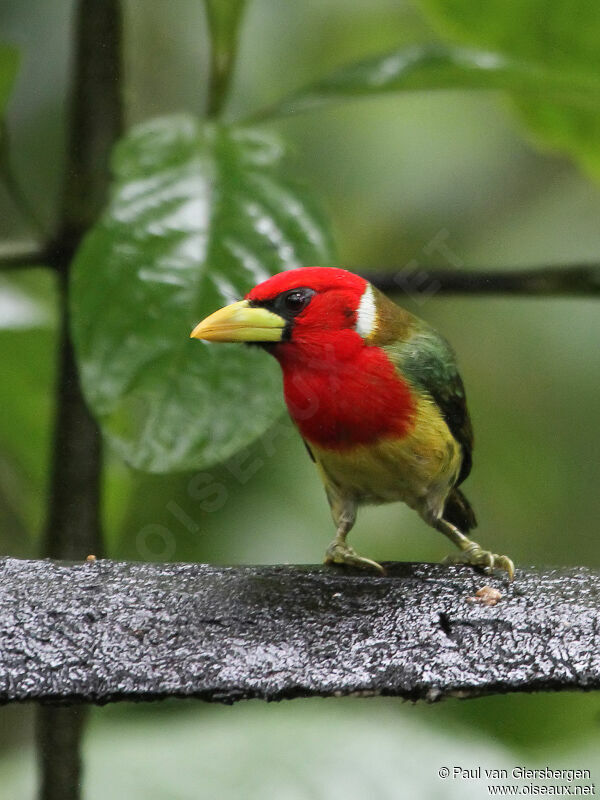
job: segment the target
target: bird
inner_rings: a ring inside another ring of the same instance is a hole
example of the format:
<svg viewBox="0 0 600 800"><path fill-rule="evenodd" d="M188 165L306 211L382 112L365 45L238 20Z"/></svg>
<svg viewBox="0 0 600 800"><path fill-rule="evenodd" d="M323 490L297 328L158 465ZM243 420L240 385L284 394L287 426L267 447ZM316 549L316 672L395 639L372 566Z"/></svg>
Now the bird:
<svg viewBox="0 0 600 800"><path fill-rule="evenodd" d="M321 478L337 531L326 552L325 563L345 565L385 573L383 565L360 554L346 541L361 505L403 501L429 525L444 534L461 551L448 560L464 562L489 572L500 570L514 578L514 564L510 558L485 549L467 535L477 524L473 509L460 488L472 467L473 432L463 383L451 345L432 326L395 303L364 278L340 267L299 267L273 275L250 290L243 299L219 309L196 325L189 336L212 343L235 342L257 345L276 358L282 370L284 398L291 417Z"/></svg>

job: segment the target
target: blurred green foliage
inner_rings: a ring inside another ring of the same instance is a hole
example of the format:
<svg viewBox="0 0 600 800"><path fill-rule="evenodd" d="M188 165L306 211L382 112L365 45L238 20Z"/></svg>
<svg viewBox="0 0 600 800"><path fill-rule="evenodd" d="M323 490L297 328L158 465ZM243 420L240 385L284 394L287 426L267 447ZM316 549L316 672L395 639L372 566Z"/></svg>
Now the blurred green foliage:
<svg viewBox="0 0 600 800"><path fill-rule="evenodd" d="M600 249L600 190L575 165L598 175L597 74L600 33L593 5L555 0L495 2L364 0L305 0L292 4L252 0L245 11L227 120L245 120L267 108L252 136L282 137L295 157L273 167L275 185L309 184L330 217L318 230L333 229L342 266L418 268L434 263L498 267L597 260ZM399 759L382 780L406 782L409 763L459 758L476 741L495 766L552 756L594 770L599 739L597 695L502 697L418 707L364 700L210 709L191 704L98 710L88 746L92 788L117 760L111 796L150 797L148 787L167 776L170 797L192 797L204 772L185 774L192 758L213 776L235 762L229 786L213 796L240 796L239 784L255 784L264 796L282 784L290 797L320 796L331 762L342 776L360 765L375 782L384 768L378 751ZM596 300L435 298L395 298L444 332L458 352L476 432L475 467L466 487L479 516L481 541L512 555L517 563L600 565L597 408L599 319ZM119 227L113 216L130 176L129 153L154 116L174 115L161 129L176 132L181 110L201 118L206 102L209 36L201 4L195 0L164 4L128 0L125 8L128 121L143 124L121 145L115 158L120 178L112 204L79 255L75 324L93 406L122 432L124 411L101 402L124 347L138 342L140 359L151 329L164 338L165 365L140 382L145 391L173 381L173 343L181 331L184 363L206 358L197 342L187 342L188 328L208 307L251 284L253 275L231 269L193 275L193 253L181 262L190 287L203 295L192 311L188 292L165 280L163 294L149 298L143 276L164 248L198 234L180 223L187 192L177 194L180 204L152 206L152 195L142 199L143 227L135 237L137 218ZM320 482L288 422L264 430L279 404L279 377L266 356L256 352L252 366L264 384L261 436L237 455L223 448L227 461L190 473L150 476L131 470L109 448L105 468L105 529L111 557L236 562L319 561L332 526ZM51 441L56 297L53 276L38 269L32 274L3 273L0 285L0 358L5 370L0 392L0 540L3 554L34 556L43 515ZM20 49L22 66L8 110L14 164L31 203L46 225L55 219L60 172L71 2L54 0L52 15L39 0L0 7L3 38ZM352 541L379 559L441 559L447 545L404 507L365 509ZM478 92L465 91L464 72L445 73L443 60L429 75L453 91L432 92L432 83L393 85L389 94L367 84L388 53L493 53L509 72L489 72L489 84L476 72ZM182 386L157 462L127 447L137 465L173 468L186 447L185 427L201 440L201 387ZM0 767L0 797L26 796L29 785L13 748L28 731L21 710L10 709L10 739ZM32 235L32 226L0 188L0 235L11 240ZM453 797L449 787L426 775L410 784L421 797ZM144 167L159 182L166 163L155 163L154 144L145 142ZM314 101L317 86L320 102L308 113L278 117L277 110ZM243 351L233 348L229 368L246 377ZM111 320L110 340L98 343L83 333L102 334L103 319ZM275 271L278 262L259 247L262 268ZM136 267L128 276L117 269L124 252ZM324 258L324 250L300 248L298 258ZM363 771L345 790L344 797L358 796ZM505 80L512 96L483 90ZM280 756L285 764L285 779L270 771ZM324 94L348 99L344 105L324 102ZM210 409L211 425L218 425L218 404ZM200 149L215 169L215 152ZM242 169L234 185L248 178Z"/></svg>
<svg viewBox="0 0 600 800"><path fill-rule="evenodd" d="M529 86L516 86L515 97L524 120L538 135L539 140L572 155L596 176L600 177L600 106L596 92L600 66L600 15L596 4L587 0L551 3L546 0L520 0L516 4L495 0L481 4L475 0L424 0L424 6L432 10L442 32L447 32L458 40L496 49L538 70L540 77L548 71L559 74L564 82L562 96L555 99L551 97L536 98L521 91Z"/></svg>
<svg viewBox="0 0 600 800"><path fill-rule="evenodd" d="M19 61L19 54L17 48L4 44L0 44L0 114L4 114L5 109L13 87L14 81L16 77Z"/></svg>
<svg viewBox="0 0 600 800"><path fill-rule="evenodd" d="M593 781L575 781L571 785L593 783L595 754L589 743L565 753L547 747L544 753L513 754L502 743L452 724L440 730L425 717L435 708L404 705L393 699L364 702L314 699L273 704L266 708L258 700L228 708L182 709L170 703L150 713L139 707L126 715L107 708L102 724L96 717L85 754L86 764L86 797L90 800L134 800L189 800L206 797L226 800L276 798L288 800L358 800L364 798L395 800L406 797L457 800L479 800L487 795L487 785L511 783L521 787L533 781L511 781L439 779L438 769L457 765L471 769L511 769L521 766L592 769ZM30 797L34 787L33 772L24 761L12 763L0 763L0 783L17 798Z"/></svg>

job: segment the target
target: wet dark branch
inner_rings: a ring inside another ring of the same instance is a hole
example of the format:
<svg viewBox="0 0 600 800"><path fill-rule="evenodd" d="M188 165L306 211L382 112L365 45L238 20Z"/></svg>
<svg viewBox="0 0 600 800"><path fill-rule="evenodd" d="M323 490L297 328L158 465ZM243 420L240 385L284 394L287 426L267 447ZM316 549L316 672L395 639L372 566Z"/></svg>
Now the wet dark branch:
<svg viewBox="0 0 600 800"><path fill-rule="evenodd" d="M0 561L0 701L104 702L182 696L229 703L246 698L279 699L319 695L380 694L432 701L448 696L469 697L493 693L600 688L599 608L600 574L584 568L539 571L519 569L512 585L480 574L467 567L403 563L388 565L387 577L346 572L341 568L279 566L223 568L196 564L146 564L103 561L75 564L7 559ZM474 601L476 591L486 584L498 589L502 595L494 606Z"/></svg>
<svg viewBox="0 0 600 800"><path fill-rule="evenodd" d="M590 297L600 295L600 265L592 264L544 267L523 269L483 270L438 268L423 266L411 269L385 270L356 269L356 271L385 293L403 292L412 296L425 298L438 294L477 294L525 296Z"/></svg>

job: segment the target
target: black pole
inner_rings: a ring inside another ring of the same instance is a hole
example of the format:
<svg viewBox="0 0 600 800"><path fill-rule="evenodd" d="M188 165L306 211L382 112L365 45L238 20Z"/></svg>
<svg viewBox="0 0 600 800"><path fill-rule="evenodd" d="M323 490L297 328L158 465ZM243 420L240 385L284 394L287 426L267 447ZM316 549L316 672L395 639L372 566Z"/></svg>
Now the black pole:
<svg viewBox="0 0 600 800"><path fill-rule="evenodd" d="M56 236L48 249L48 261L56 268L60 285L61 330L60 334L53 457L49 491L48 512L43 545L43 556L75 560L84 559L88 554L101 555L103 550L100 519L101 442L99 430L83 399L69 328L67 293L70 263L81 238L97 217L106 199L109 180L109 153L122 130L121 77L121 12L119 0L79 0L75 10L74 57L62 213ZM36 730L41 800L78 800L81 796L81 741L88 712L88 706L48 706L37 709Z"/></svg>

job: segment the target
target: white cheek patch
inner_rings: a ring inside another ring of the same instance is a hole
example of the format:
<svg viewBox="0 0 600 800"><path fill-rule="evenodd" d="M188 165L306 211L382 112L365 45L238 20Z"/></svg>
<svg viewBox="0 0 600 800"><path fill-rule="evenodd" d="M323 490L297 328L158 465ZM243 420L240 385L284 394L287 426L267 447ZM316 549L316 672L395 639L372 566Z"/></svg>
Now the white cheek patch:
<svg viewBox="0 0 600 800"><path fill-rule="evenodd" d="M367 339L376 331L377 325L377 312L374 294L371 285L367 284L366 288L361 298L357 311L357 320L355 326L355 330L363 339Z"/></svg>

